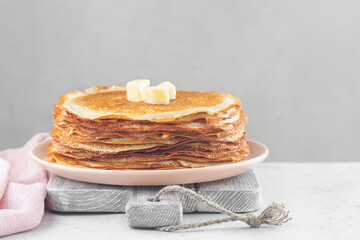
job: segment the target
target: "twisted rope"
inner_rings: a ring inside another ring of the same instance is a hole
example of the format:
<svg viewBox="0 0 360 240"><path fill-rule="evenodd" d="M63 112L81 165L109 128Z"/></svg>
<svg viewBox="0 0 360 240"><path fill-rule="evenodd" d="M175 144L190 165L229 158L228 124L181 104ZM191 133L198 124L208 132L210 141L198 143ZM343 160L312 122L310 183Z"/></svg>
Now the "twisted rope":
<svg viewBox="0 0 360 240"><path fill-rule="evenodd" d="M189 196L195 200L203 203L214 209L219 212L228 216L228 217L221 218L202 222L185 224L176 225L158 228L157 230L164 231L173 231L193 228L197 228L210 225L227 222L234 221L241 221L247 223L250 227L254 228L258 228L263 224L274 225L278 226L283 224L292 219L293 218L289 218L289 211L285 211L285 206L282 204L274 202L269 206L258 216L251 214L239 215L228 210L222 207L215 203L208 200L202 196L195 192L189 189L179 186L167 186L159 191L153 200L154 202L159 201L162 195L168 192L174 192Z"/></svg>

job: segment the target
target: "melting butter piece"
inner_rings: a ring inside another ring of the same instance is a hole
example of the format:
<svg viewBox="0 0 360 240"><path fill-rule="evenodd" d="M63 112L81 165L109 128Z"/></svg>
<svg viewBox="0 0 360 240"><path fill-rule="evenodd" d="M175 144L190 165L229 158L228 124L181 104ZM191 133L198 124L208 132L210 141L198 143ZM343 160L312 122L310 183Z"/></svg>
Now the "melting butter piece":
<svg viewBox="0 0 360 240"><path fill-rule="evenodd" d="M145 97L146 90L148 89L150 85L150 81L147 79L137 79L127 83L126 90L127 101L136 102L144 101Z"/></svg>
<svg viewBox="0 0 360 240"><path fill-rule="evenodd" d="M157 86L151 86L153 87L149 87L146 91L145 98L145 102L152 104L169 104L170 97L169 94L168 87L164 86L161 87Z"/></svg>
<svg viewBox="0 0 360 240"><path fill-rule="evenodd" d="M160 87L164 87L164 86L168 88L168 92L169 92L170 99L175 99L176 97L176 90L175 85L174 85L168 81L165 81L156 86Z"/></svg>

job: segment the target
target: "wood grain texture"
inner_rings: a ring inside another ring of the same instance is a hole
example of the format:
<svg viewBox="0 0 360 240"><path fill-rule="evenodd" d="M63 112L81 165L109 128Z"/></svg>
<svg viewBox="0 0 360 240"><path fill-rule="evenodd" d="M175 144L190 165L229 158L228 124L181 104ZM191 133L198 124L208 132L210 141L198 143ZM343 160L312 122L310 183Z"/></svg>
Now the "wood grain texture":
<svg viewBox="0 0 360 240"><path fill-rule="evenodd" d="M132 199L133 191L132 187L96 184L81 182L67 179L54 175L52 175L47 186L47 193L46 204L49 209L61 212L125 212L125 207L127 202Z"/></svg>
<svg viewBox="0 0 360 240"><path fill-rule="evenodd" d="M180 194L176 194L177 197L180 201L182 205L183 211L183 213L192 213L197 211L197 207L198 205L196 201L190 197L185 195ZM181 186L195 191L197 190L196 185L197 184L184 184L186 185L181 185Z"/></svg>
<svg viewBox="0 0 360 240"><path fill-rule="evenodd" d="M152 200L156 194L164 186L156 186L152 187L138 187L134 188L134 195L132 200L127 203L126 208L126 217L128 225L132 227L143 228L154 228L182 223L183 217L183 209L181 203L177 197L174 193L169 193L165 194L163 198L158 202L152 202Z"/></svg>
<svg viewBox="0 0 360 240"><path fill-rule="evenodd" d="M239 213L242 212L249 212L254 211L260 208L261 204L261 200L262 190L254 173L252 170L251 170L244 173L234 177L221 180L214 181L202 183L197 184L197 192L206 198L231 211ZM199 212L213 212L215 211L202 203L199 203L197 210Z"/></svg>

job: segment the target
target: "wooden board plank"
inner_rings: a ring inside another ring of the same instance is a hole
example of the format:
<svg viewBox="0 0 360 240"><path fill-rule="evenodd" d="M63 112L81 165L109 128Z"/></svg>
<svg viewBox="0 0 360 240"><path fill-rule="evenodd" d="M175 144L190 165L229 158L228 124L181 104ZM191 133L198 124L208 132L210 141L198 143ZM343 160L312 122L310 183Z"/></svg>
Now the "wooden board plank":
<svg viewBox="0 0 360 240"><path fill-rule="evenodd" d="M132 187L86 183L63 178L55 175L52 175L47 186L47 193L46 204L49 209L61 212L125 212L125 207L127 202L132 199L133 191Z"/></svg>

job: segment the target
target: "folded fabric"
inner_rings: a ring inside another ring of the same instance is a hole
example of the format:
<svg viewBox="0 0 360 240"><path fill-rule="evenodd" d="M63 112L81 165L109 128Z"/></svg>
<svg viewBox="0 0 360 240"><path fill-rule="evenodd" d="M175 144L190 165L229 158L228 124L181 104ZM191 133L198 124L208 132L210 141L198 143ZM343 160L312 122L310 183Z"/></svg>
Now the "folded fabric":
<svg viewBox="0 0 360 240"><path fill-rule="evenodd" d="M31 148L37 143L42 141L49 137L48 133L40 133L35 136L21 148L17 149L11 149L0 152L0 237L28 230L37 226L40 222L44 213L44 200L46 196L46 184L48 180L48 173L39 165L31 160L30 153Z"/></svg>

